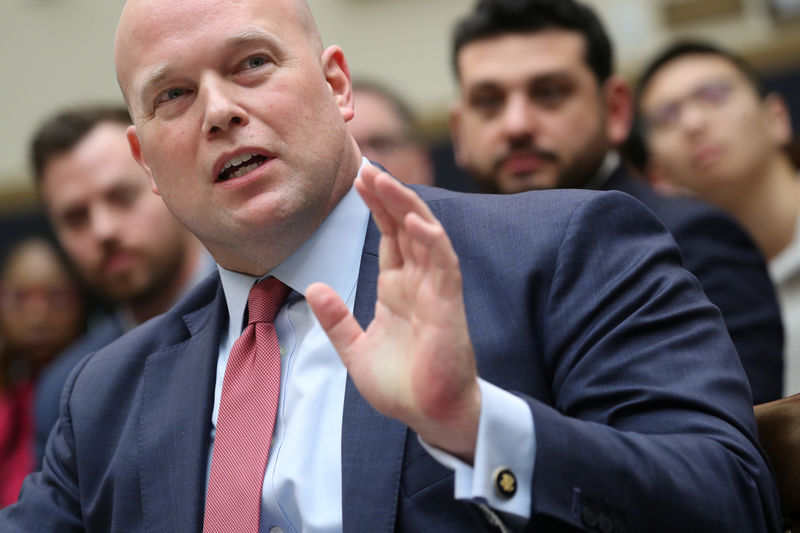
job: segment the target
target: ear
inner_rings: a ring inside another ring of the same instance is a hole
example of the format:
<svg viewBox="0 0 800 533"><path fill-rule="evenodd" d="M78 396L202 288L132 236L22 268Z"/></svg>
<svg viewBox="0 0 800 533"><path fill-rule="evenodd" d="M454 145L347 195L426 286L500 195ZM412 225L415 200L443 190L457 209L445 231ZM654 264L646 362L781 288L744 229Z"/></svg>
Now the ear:
<svg viewBox="0 0 800 533"><path fill-rule="evenodd" d="M770 93L764 98L763 107L769 133L778 146L783 147L787 146L792 139L792 129L790 115L786 104L783 98L776 93Z"/></svg>
<svg viewBox="0 0 800 533"><path fill-rule="evenodd" d="M607 137L613 146L620 146L627 138L631 128L633 113L632 97L630 89L626 81L619 76L613 74L605 82L603 88L606 110L606 131Z"/></svg>
<svg viewBox="0 0 800 533"><path fill-rule="evenodd" d="M462 168L467 168L468 164L468 157L460 141L461 130L463 118L463 104L459 101L455 101L451 103L449 110L449 128L452 147L456 164Z"/></svg>
<svg viewBox="0 0 800 533"><path fill-rule="evenodd" d="M136 161L145 171L150 181L152 190L155 194L160 195L159 191L150 168L143 156L140 141L134 125L130 125L126 131L126 135L130 148L132 156Z"/></svg>
<svg viewBox="0 0 800 533"><path fill-rule="evenodd" d="M345 57L341 48L337 46L330 46L322 53L322 64L326 80L342 116L346 122L352 119L354 112L353 97L350 71Z"/></svg>

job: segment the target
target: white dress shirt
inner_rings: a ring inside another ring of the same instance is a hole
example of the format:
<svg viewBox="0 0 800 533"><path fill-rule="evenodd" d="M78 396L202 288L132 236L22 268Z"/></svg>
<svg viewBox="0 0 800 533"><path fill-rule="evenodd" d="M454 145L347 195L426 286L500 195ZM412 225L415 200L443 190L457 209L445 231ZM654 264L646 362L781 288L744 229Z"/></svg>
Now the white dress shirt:
<svg viewBox="0 0 800 533"><path fill-rule="evenodd" d="M281 390L273 437L262 490L260 533L302 532L309 533L340 532L342 528L341 426L347 371L302 295L311 283L321 281L333 288L343 298L352 313L369 212L356 190L352 188L309 240L295 253L269 273L293 289L286 303L275 318L275 326L281 349ZM530 483L533 471L535 443L531 413L524 401L479 379L482 395L482 406L475 466L469 466L446 453L422 443L438 461L456 471L455 498L470 499L516 517L528 518L530 506ZM224 374L229 352L245 326L245 309L249 290L258 279L219 267L230 318L227 336L221 339L217 367L208 476ZM517 475L519 486L512 500L501 500L494 495L493 471L500 466L511 468Z"/></svg>
<svg viewBox="0 0 800 533"><path fill-rule="evenodd" d="M793 239L784 249L770 260L768 264L770 276L775 286L781 309L785 340L784 351L784 373L783 392L785 397L800 392L800 218L798 218Z"/></svg>

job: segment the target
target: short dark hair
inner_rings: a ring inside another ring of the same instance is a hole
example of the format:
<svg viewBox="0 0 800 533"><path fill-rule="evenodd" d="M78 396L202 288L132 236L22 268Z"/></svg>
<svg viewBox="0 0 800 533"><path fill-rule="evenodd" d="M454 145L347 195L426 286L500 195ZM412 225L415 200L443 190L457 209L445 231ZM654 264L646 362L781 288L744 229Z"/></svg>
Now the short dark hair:
<svg viewBox="0 0 800 533"><path fill-rule="evenodd" d="M731 51L706 41L700 40L683 40L675 42L666 48L647 65L637 82L635 88L635 99L638 110L642 94L657 72L671 62L683 57L697 55L707 55L716 56L726 60L742 73L757 94L763 98L767 93L755 69L742 58Z"/></svg>
<svg viewBox="0 0 800 533"><path fill-rule="evenodd" d="M126 126L133 124L126 108L121 106L91 106L66 110L58 113L43 122L37 130L32 140L30 150L30 158L36 183L40 185L45 167L52 159L71 150L89 133L99 124L103 122L109 122Z"/></svg>
<svg viewBox="0 0 800 533"><path fill-rule="evenodd" d="M475 41L510 33L526 34L551 29L558 29L577 32L582 35L585 41L585 60L600 84L604 82L613 74L613 48L607 32L595 12L589 7L573 0L479 0L473 11L458 23L453 34L452 65L457 78L459 74L457 58L460 51L464 46Z"/></svg>
<svg viewBox="0 0 800 533"><path fill-rule="evenodd" d="M376 95L382 98L389 103L406 127L410 136L417 137L418 127L416 119L409 105L395 92L387 86L374 80L368 79L357 79L352 82L352 87L353 91L359 91Z"/></svg>

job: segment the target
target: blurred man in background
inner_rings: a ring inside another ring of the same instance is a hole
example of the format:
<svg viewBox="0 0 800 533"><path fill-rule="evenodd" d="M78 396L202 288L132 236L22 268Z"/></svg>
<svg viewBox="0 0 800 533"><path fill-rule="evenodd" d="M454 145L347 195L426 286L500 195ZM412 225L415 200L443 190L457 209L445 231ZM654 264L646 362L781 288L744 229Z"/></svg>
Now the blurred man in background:
<svg viewBox="0 0 800 533"><path fill-rule="evenodd" d="M454 40L453 61L461 93L452 111L451 128L457 160L487 192L510 193L549 188L586 188L626 191L647 205L674 236L682 251L686 268L697 277L710 300L720 308L750 381L756 404L782 396L782 326L776 298L762 257L744 231L729 217L702 204L658 195L647 184L632 177L622 164L616 148L625 141L630 129L633 103L628 85L613 72L613 47L599 19L590 8L572 0L483 1L475 12L457 27Z"/></svg>
<svg viewBox="0 0 800 533"><path fill-rule="evenodd" d="M797 171L785 149L792 139L791 123L785 103L779 95L765 92L752 68L731 52L706 42L687 41L674 44L659 54L645 70L639 83L636 99L649 159L646 165L647 174L657 182L692 194L731 213L750 233L768 260L770 272L780 300L786 336L784 393L789 394L800 392L800 205L800 182Z"/></svg>
<svg viewBox="0 0 800 533"><path fill-rule="evenodd" d="M86 282L115 306L115 311L90 329L87 335L70 347L42 374L36 395L37 457L41 460L48 435L57 418L60 394L69 372L82 357L106 345L134 326L169 309L182 294L213 269L213 262L197 239L172 216L161 199L151 191L147 176L131 155L124 131L131 122L127 110L115 107L94 107L61 112L43 123L33 138L31 153L36 182L44 208L62 245Z"/></svg>
<svg viewBox="0 0 800 533"><path fill-rule="evenodd" d="M364 156L373 161L379 162L396 177L405 183L427 185L434 185L434 174L431 156L428 147L418 132L412 112L408 105L389 89L377 83L369 81L354 81L353 88L355 115L348 125L351 133L358 144Z"/></svg>

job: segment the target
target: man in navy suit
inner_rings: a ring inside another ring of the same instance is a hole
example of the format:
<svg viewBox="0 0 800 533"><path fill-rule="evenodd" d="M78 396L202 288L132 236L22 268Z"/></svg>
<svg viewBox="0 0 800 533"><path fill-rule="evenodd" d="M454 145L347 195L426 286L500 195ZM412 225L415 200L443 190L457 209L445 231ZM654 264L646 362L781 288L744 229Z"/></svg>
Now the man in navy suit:
<svg viewBox="0 0 800 533"><path fill-rule="evenodd" d="M730 216L699 202L662 196L625 169L616 150L626 139L631 128L633 102L628 84L613 72L613 47L602 23L590 8L572 0L491 0L482 3L458 25L454 37L453 61L461 96L452 110L451 128L457 160L486 192L513 193L529 190L567 187L625 191L643 202L671 232L682 252L685 267L697 277L711 302L719 307L751 384L755 404L782 397L783 371L783 333L780 311L764 259L749 236Z"/></svg>
<svg viewBox="0 0 800 533"><path fill-rule="evenodd" d="M230 346L242 330L246 295L256 280L271 275L293 289L273 321L281 354L280 400L259 499L259 531L778 531L780 524L774 481L758 447L748 384L721 318L681 263L675 243L646 209L625 194L584 191L549 191L507 196L472 196L426 187L408 188L363 160L344 123L354 116L349 71L340 47L324 47L303 0L127 0L117 32L115 59L120 84L135 121L128 133L132 151L173 213L202 240L221 267L171 310L87 358L73 372L64 390L60 420L48 444L43 470L27 479L19 503L0 513L0 530L10 531L197 531L202 527L209 464L216 459L214 446L220 387Z"/></svg>

